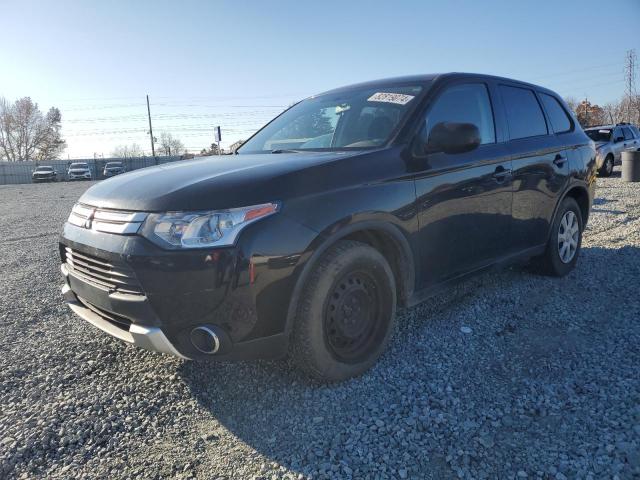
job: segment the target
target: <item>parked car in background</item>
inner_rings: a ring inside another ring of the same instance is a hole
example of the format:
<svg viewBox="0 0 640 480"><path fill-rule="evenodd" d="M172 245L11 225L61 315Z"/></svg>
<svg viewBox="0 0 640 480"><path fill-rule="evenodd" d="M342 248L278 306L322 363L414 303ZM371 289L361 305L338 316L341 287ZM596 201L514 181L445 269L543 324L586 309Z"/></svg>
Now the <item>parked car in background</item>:
<svg viewBox="0 0 640 480"><path fill-rule="evenodd" d="M92 180L92 175L89 167L86 162L75 162L70 165L68 169L67 175L69 181L76 180Z"/></svg>
<svg viewBox="0 0 640 480"><path fill-rule="evenodd" d="M125 172L125 168L122 162L110 162L106 163L102 174L106 177L111 177Z"/></svg>
<svg viewBox="0 0 640 480"><path fill-rule="evenodd" d="M585 133L595 142L596 146L597 157L596 161L599 175L605 177L612 175L614 165L620 165L622 152L640 150L640 130L634 125L627 123L620 123L613 125L607 125L590 127L585 129Z"/></svg>
<svg viewBox="0 0 640 480"><path fill-rule="evenodd" d="M469 276L499 265L530 260L544 274L563 277L575 267L595 192L595 149L558 94L536 85L492 76L456 73L395 78L344 87L300 101L262 128L231 156L199 159L137 170L90 187L73 207L60 239L64 299L76 314L109 334L141 347L192 359L224 360L291 356L295 364L321 381L338 381L360 374L372 366L383 352L393 331L396 306L412 306Z"/></svg>
<svg viewBox="0 0 640 480"><path fill-rule="evenodd" d="M32 172L32 180L34 183L45 182L54 182L57 178L57 174L52 166L39 166Z"/></svg>

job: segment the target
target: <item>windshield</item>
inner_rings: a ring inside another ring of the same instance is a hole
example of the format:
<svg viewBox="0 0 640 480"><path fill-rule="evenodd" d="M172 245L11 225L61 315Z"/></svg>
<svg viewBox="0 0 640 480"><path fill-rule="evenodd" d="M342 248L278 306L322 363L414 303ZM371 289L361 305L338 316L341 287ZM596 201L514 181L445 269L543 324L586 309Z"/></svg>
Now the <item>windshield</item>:
<svg viewBox="0 0 640 480"><path fill-rule="evenodd" d="M37 167L36 170L38 172L49 172L53 171L53 168L51 167Z"/></svg>
<svg viewBox="0 0 640 480"><path fill-rule="evenodd" d="M386 143L395 129L406 114L417 102L416 98L423 91L423 86L414 85L352 89L309 98L295 105L271 122L250 139L237 152L241 154L250 153L263 153L289 149L302 150L334 150L354 148L367 148L380 146Z"/></svg>
<svg viewBox="0 0 640 480"><path fill-rule="evenodd" d="M121 168L122 166L122 164L117 162L110 162L105 165L105 168Z"/></svg>
<svg viewBox="0 0 640 480"><path fill-rule="evenodd" d="M85 163L72 163L69 168L87 168L87 164Z"/></svg>
<svg viewBox="0 0 640 480"><path fill-rule="evenodd" d="M607 129L599 129L597 130L586 130L585 132L593 141L598 142L609 142L611 138L611 130Z"/></svg>

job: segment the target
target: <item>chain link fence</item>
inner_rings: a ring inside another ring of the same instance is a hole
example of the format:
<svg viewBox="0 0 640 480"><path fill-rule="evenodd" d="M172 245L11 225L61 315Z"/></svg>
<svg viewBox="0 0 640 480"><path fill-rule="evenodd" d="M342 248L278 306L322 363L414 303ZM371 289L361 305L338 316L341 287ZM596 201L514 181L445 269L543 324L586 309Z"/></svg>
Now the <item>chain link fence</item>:
<svg viewBox="0 0 640 480"><path fill-rule="evenodd" d="M84 162L88 165L92 175L92 179L100 180L105 178L103 173L106 162L121 162L124 166L127 172L133 170L181 160L181 156L164 156L161 157L111 158L89 159L57 160L34 162L35 161L13 162L0 161L0 185L32 183L32 174L36 167L41 166L52 166L57 174L57 181L68 181L68 176L67 172L69 167L72 163Z"/></svg>

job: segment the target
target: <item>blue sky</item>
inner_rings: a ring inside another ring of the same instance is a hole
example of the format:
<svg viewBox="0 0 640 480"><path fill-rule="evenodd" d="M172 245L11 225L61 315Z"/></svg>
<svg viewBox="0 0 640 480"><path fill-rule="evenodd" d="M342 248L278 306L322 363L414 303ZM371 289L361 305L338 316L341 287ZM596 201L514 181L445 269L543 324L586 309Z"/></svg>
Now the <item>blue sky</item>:
<svg viewBox="0 0 640 480"><path fill-rule="evenodd" d="M284 107L305 96L345 84L405 74L451 71L483 72L526 80L552 88L563 95L605 103L622 96L625 51L634 48L640 56L640 0L436 1L274 1L267 2L159 1L58 1L0 0L2 23L0 31L0 95L12 100L29 95L45 110L54 105L61 109L70 158L107 154L117 145L135 142L150 151L147 133L145 95L150 94L155 133L170 131L194 152L211 143L214 125L223 125L223 145L245 137Z"/></svg>

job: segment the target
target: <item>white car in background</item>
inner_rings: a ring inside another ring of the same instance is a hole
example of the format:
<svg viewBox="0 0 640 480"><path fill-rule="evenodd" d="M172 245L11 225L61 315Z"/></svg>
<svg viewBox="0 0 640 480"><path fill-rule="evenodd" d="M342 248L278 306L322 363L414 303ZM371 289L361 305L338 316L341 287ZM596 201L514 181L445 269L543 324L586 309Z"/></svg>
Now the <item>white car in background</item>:
<svg viewBox="0 0 640 480"><path fill-rule="evenodd" d="M67 175L69 181L76 180L92 180L92 175L89 167L86 162L77 162L71 164L68 169Z"/></svg>

